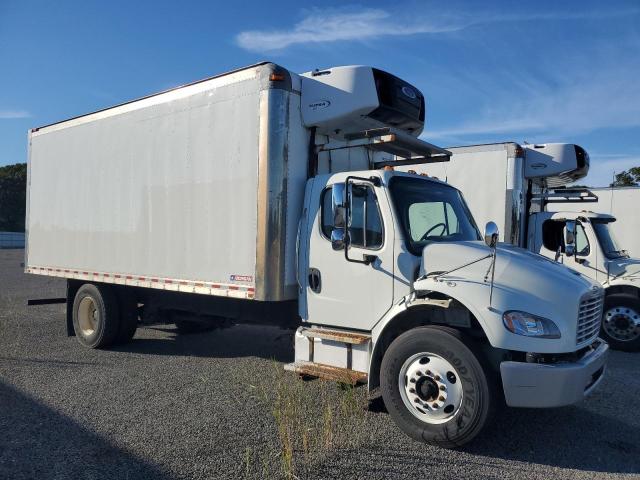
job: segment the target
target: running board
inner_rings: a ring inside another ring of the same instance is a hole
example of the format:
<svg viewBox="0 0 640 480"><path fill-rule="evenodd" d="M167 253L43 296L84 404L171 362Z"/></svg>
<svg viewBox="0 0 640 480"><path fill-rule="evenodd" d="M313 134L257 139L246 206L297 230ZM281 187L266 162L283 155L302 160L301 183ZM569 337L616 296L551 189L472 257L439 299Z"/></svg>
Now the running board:
<svg viewBox="0 0 640 480"><path fill-rule="evenodd" d="M284 366L285 370L297 373L301 375L306 375L353 385L360 383L366 383L368 377L367 373L344 368L304 361L298 361Z"/></svg>
<svg viewBox="0 0 640 480"><path fill-rule="evenodd" d="M371 335L353 333L336 330L320 328L302 328L299 334L309 338L316 338L357 345L365 344L371 340Z"/></svg>

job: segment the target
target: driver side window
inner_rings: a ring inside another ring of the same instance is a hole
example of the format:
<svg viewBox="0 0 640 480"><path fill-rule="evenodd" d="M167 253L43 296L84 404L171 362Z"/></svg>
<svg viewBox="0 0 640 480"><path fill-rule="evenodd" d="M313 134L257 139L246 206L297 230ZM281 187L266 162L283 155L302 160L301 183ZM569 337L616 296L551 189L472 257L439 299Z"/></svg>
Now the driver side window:
<svg viewBox="0 0 640 480"><path fill-rule="evenodd" d="M451 205L445 202L429 202L425 203L412 203L408 209L410 232L413 241L419 241L427 239L429 237L437 237L448 236L459 232L460 227L458 219Z"/></svg>
<svg viewBox="0 0 640 480"><path fill-rule="evenodd" d="M353 185L351 200L351 221L349 227L350 245L370 249L380 249L383 244L383 223L376 196L373 188L367 185ZM326 188L322 194L321 201L321 230L324 237L330 240L333 227L332 196L331 188Z"/></svg>

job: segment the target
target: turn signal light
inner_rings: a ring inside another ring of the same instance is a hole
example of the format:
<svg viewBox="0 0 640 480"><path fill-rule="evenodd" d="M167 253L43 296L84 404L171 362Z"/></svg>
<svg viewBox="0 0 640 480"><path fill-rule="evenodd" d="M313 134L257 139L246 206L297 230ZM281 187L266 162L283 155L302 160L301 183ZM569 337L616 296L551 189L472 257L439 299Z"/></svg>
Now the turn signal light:
<svg viewBox="0 0 640 480"><path fill-rule="evenodd" d="M281 73L271 73L269 77L269 80L272 81L284 81L285 79L285 75Z"/></svg>

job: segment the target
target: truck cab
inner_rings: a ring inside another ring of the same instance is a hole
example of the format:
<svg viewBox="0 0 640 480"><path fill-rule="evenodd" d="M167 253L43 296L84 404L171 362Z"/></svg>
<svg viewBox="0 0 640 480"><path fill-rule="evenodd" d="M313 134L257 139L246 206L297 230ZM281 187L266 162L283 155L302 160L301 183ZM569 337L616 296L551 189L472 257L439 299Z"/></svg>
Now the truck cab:
<svg viewBox="0 0 640 480"><path fill-rule="evenodd" d="M602 327L605 338L618 349L634 350L640 347L640 260L631 257L617 242L609 226L617 219L610 215L584 210L580 212L559 211L555 212L538 212L529 217L530 249L547 257L558 261L583 274L596 280L604 286L607 295L605 302Z"/></svg>
<svg viewBox="0 0 640 480"><path fill-rule="evenodd" d="M485 423L498 393L513 407L553 407L575 403L587 395L601 382L608 346L597 338L604 290L593 281L555 262L519 248L497 243L498 227L490 223L481 234L460 191L434 178L384 168L314 176L307 183L303 215L300 222L298 240L299 313L303 323L295 335L295 361L286 368L297 373L353 382L366 381L371 391L380 391L391 416L409 436L443 446L459 446L477 434L475 422Z"/></svg>

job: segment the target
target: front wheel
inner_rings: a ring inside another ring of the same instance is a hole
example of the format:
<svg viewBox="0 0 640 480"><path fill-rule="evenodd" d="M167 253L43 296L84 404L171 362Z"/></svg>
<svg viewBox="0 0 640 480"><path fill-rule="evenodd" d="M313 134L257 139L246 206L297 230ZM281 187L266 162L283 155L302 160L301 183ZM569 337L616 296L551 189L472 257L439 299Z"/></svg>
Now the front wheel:
<svg viewBox="0 0 640 480"><path fill-rule="evenodd" d="M601 335L610 345L612 349L627 351L636 351L640 350L640 298L629 294L613 294L606 297L605 302L602 323Z"/></svg>
<svg viewBox="0 0 640 480"><path fill-rule="evenodd" d="M458 447L472 440L489 421L494 406L495 384L485 372L476 355L463 341L462 336L457 330L444 327L419 327L404 333L394 340L383 357L381 368L381 390L386 407L393 419L406 434L417 440L447 448Z"/></svg>

